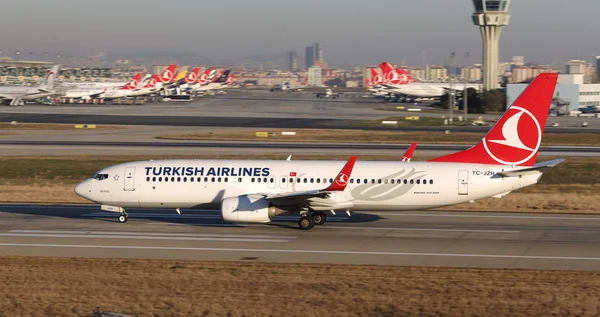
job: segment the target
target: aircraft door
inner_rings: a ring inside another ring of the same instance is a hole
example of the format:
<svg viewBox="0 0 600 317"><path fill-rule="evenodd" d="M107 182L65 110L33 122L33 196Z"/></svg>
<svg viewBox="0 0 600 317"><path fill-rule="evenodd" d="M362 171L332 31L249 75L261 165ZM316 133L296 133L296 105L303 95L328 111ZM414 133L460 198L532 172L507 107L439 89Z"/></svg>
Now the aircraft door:
<svg viewBox="0 0 600 317"><path fill-rule="evenodd" d="M124 190L127 191L134 191L135 189L135 166L129 166L131 167L126 167L125 171L124 180Z"/></svg>
<svg viewBox="0 0 600 317"><path fill-rule="evenodd" d="M460 170L458 176L458 194L461 195L468 195L468 171L466 170Z"/></svg>

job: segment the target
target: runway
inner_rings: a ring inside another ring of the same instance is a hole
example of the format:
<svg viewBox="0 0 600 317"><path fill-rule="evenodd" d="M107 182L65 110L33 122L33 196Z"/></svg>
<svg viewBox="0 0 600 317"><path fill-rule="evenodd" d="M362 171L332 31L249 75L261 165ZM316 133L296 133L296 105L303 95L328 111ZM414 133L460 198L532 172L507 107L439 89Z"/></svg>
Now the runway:
<svg viewBox="0 0 600 317"><path fill-rule="evenodd" d="M309 231L296 230L296 217L282 217L270 224L231 224L223 222L218 211L195 211L183 210L180 216L173 210L131 210L129 223L119 224L114 214L100 211L98 206L66 206L0 205L0 255L22 255L179 259L205 260L367 264L417 266L434 266L595 270L600 269L600 216L582 215L440 212L435 211L373 213L354 212L350 217L343 212L331 217L328 223Z"/></svg>
<svg viewBox="0 0 600 317"><path fill-rule="evenodd" d="M48 114L42 113L38 114L26 113L0 113L0 122L47 123L68 124L123 125L166 126L187 127L216 127L290 129L349 129L372 130L403 131L440 131L451 130L455 132L485 132L489 130L489 126L401 126L379 125L364 125L363 123L370 120L377 120L377 118L355 119L361 116L350 119L323 118L327 116L316 118L299 118L264 116L266 117L204 116L193 116L167 115L163 116L149 115L113 115L91 114ZM600 128L562 127L546 127L546 132L559 133L600 133ZM401 114L391 114L382 113L378 119L388 116Z"/></svg>
<svg viewBox="0 0 600 317"><path fill-rule="evenodd" d="M5 146L11 148L14 154L15 146L34 147L43 147L92 148L97 154L99 149L124 148L132 150L147 149L151 152L156 152L159 148L180 149L200 149L217 150L228 153L239 151L246 153L257 151L261 153L277 151L285 151L292 154L298 153L307 154L312 152L344 154L348 153L381 155L385 154L394 155L406 150L410 144L355 143L315 143L281 142L233 141L170 141L170 140L139 142L113 141L77 141L55 140L51 141L31 140L6 140L0 139L0 147ZM584 146L541 146L539 152L543 156L600 156L600 147ZM419 154L442 154L465 150L471 145L445 144L418 144Z"/></svg>

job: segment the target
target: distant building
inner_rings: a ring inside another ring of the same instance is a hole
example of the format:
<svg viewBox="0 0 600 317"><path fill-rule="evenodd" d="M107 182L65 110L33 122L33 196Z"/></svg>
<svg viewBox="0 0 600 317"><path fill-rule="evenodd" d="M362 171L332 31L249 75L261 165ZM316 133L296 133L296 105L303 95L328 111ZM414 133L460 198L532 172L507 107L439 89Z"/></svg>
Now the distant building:
<svg viewBox="0 0 600 317"><path fill-rule="evenodd" d="M313 66L315 61L315 50L313 46L308 46L310 47L306 47L305 62L306 69L307 68L309 68Z"/></svg>
<svg viewBox="0 0 600 317"><path fill-rule="evenodd" d="M298 55L296 51L289 51L287 55L287 66L289 71L294 71L298 69Z"/></svg>
<svg viewBox="0 0 600 317"><path fill-rule="evenodd" d="M568 62L567 61L566 70L568 74L584 74L584 83L591 83L594 76L596 76L596 66L592 63L587 62L582 60L572 60Z"/></svg>
<svg viewBox="0 0 600 317"><path fill-rule="evenodd" d="M525 64L524 56L513 56L511 62L512 65L517 66L524 66Z"/></svg>
<svg viewBox="0 0 600 317"><path fill-rule="evenodd" d="M323 56L323 51L320 47L320 45L319 43L315 43L313 46L315 54L315 61L320 61L318 62L324 61Z"/></svg>
<svg viewBox="0 0 600 317"><path fill-rule="evenodd" d="M461 70L461 78L466 81L473 82L482 80L482 69L478 67L472 66L466 66L468 67L463 67Z"/></svg>
<svg viewBox="0 0 600 317"><path fill-rule="evenodd" d="M600 56L597 56L595 57L596 61L596 74L597 78L595 79L600 80Z"/></svg>
<svg viewBox="0 0 600 317"><path fill-rule="evenodd" d="M323 71L321 67L317 66L310 66L308 70L308 86L319 87L323 85Z"/></svg>
<svg viewBox="0 0 600 317"><path fill-rule="evenodd" d="M426 72L424 68L420 67L412 67L414 68L409 68L407 71L414 79L424 81L422 80L426 80Z"/></svg>
<svg viewBox="0 0 600 317"><path fill-rule="evenodd" d="M512 71L512 76L509 82L514 83L528 83L539 74L543 72L555 72L557 73L561 71L554 67L550 66L546 66L540 65L542 66L524 66L514 67Z"/></svg>
<svg viewBox="0 0 600 317"><path fill-rule="evenodd" d="M560 74L558 80L555 92L555 98L559 98L568 105L567 111L574 110L580 107L596 106L600 106L600 84L584 84L584 74ZM511 104L523 91L527 86L527 84L508 84L506 89L507 93L508 104Z"/></svg>
<svg viewBox="0 0 600 317"><path fill-rule="evenodd" d="M448 69L442 66L432 66L428 68L426 76L429 80L436 81L446 80L448 77Z"/></svg>

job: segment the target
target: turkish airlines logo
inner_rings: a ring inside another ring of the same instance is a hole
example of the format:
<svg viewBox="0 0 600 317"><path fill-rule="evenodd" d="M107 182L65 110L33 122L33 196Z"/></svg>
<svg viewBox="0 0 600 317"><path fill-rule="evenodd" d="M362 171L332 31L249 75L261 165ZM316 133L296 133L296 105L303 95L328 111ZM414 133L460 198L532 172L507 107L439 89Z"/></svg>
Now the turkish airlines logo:
<svg viewBox="0 0 600 317"><path fill-rule="evenodd" d="M164 71L161 77L163 82L167 82L171 80L173 76L173 72L168 69Z"/></svg>
<svg viewBox="0 0 600 317"><path fill-rule="evenodd" d="M349 178L347 174L341 173L337 179L336 179L335 183L340 186L346 186Z"/></svg>
<svg viewBox="0 0 600 317"><path fill-rule="evenodd" d="M395 70L389 72L384 76L386 76L386 80L393 84L397 84L400 82L398 74Z"/></svg>
<svg viewBox="0 0 600 317"><path fill-rule="evenodd" d="M373 84L379 84L383 81L382 80L379 74L377 74L373 76L372 81Z"/></svg>
<svg viewBox="0 0 600 317"><path fill-rule="evenodd" d="M508 165L518 165L528 161L536 154L541 144L542 136L542 132L540 124L533 114L528 110L518 106L512 106L507 111L497 125L501 125L501 129L493 129L483 138L483 144L486 151L494 160L501 164Z"/></svg>
<svg viewBox="0 0 600 317"><path fill-rule="evenodd" d="M405 156L402 156L402 157L401 161L404 162L409 162L410 160L411 159Z"/></svg>
<svg viewBox="0 0 600 317"><path fill-rule="evenodd" d="M206 82L208 79L208 75L205 73L201 75L199 81L200 82Z"/></svg>
<svg viewBox="0 0 600 317"><path fill-rule="evenodd" d="M155 86L156 85L156 81L153 77L148 83L148 87L151 88Z"/></svg>
<svg viewBox="0 0 600 317"><path fill-rule="evenodd" d="M188 77L188 82L192 82L196 81L197 77L197 74L193 72L189 74Z"/></svg>
<svg viewBox="0 0 600 317"><path fill-rule="evenodd" d="M128 86L129 89L133 89L137 87L139 83L138 80L134 79L132 79L129 84Z"/></svg>
<svg viewBox="0 0 600 317"><path fill-rule="evenodd" d="M408 83L409 81L408 76L405 74L401 74L400 77L399 83Z"/></svg>

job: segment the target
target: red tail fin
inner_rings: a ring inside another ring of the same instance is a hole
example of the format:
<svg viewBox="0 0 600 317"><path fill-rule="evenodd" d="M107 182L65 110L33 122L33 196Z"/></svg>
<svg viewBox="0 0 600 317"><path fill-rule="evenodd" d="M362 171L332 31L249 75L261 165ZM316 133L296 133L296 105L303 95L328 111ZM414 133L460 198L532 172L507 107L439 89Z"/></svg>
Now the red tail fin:
<svg viewBox="0 0 600 317"><path fill-rule="evenodd" d="M153 75L152 77L143 88L155 88L157 83L159 80L159 76L157 75Z"/></svg>
<svg viewBox="0 0 600 317"><path fill-rule="evenodd" d="M405 69L397 68L396 71L399 75L401 82L400 82L401 84L406 83L412 83L416 82L415 80Z"/></svg>
<svg viewBox="0 0 600 317"><path fill-rule="evenodd" d="M174 74L177 67L177 65L176 64L172 64L164 71L163 72L159 78L161 83L169 83L175 78Z"/></svg>
<svg viewBox="0 0 600 317"><path fill-rule="evenodd" d="M529 166L533 166L536 160L558 77L557 73L541 73L534 80L513 103L510 107L479 143L470 149L430 160L434 162L451 162Z"/></svg>
<svg viewBox="0 0 600 317"><path fill-rule="evenodd" d="M389 62L384 62L379 65L379 66L382 71L384 83L389 84L396 85L401 84L400 76Z"/></svg>
<svg viewBox="0 0 600 317"><path fill-rule="evenodd" d="M200 70L200 68L198 67L196 67L187 75L185 79L186 83L191 84L196 82L198 78L198 74Z"/></svg>
<svg viewBox="0 0 600 317"><path fill-rule="evenodd" d="M198 78L197 82L201 84L202 84L206 83L209 79L210 73L214 70L208 69Z"/></svg>
<svg viewBox="0 0 600 317"><path fill-rule="evenodd" d="M379 74L376 68L371 68L371 84L374 85L379 85L383 83L383 79L382 78Z"/></svg>
<svg viewBox="0 0 600 317"><path fill-rule="evenodd" d="M137 73L126 85L121 88L122 89L127 90L131 90L136 89L139 84L139 80L141 79L141 73Z"/></svg>
<svg viewBox="0 0 600 317"><path fill-rule="evenodd" d="M413 142L402 157L401 160L403 162L408 162L411 160L417 145L417 143L415 142Z"/></svg>

